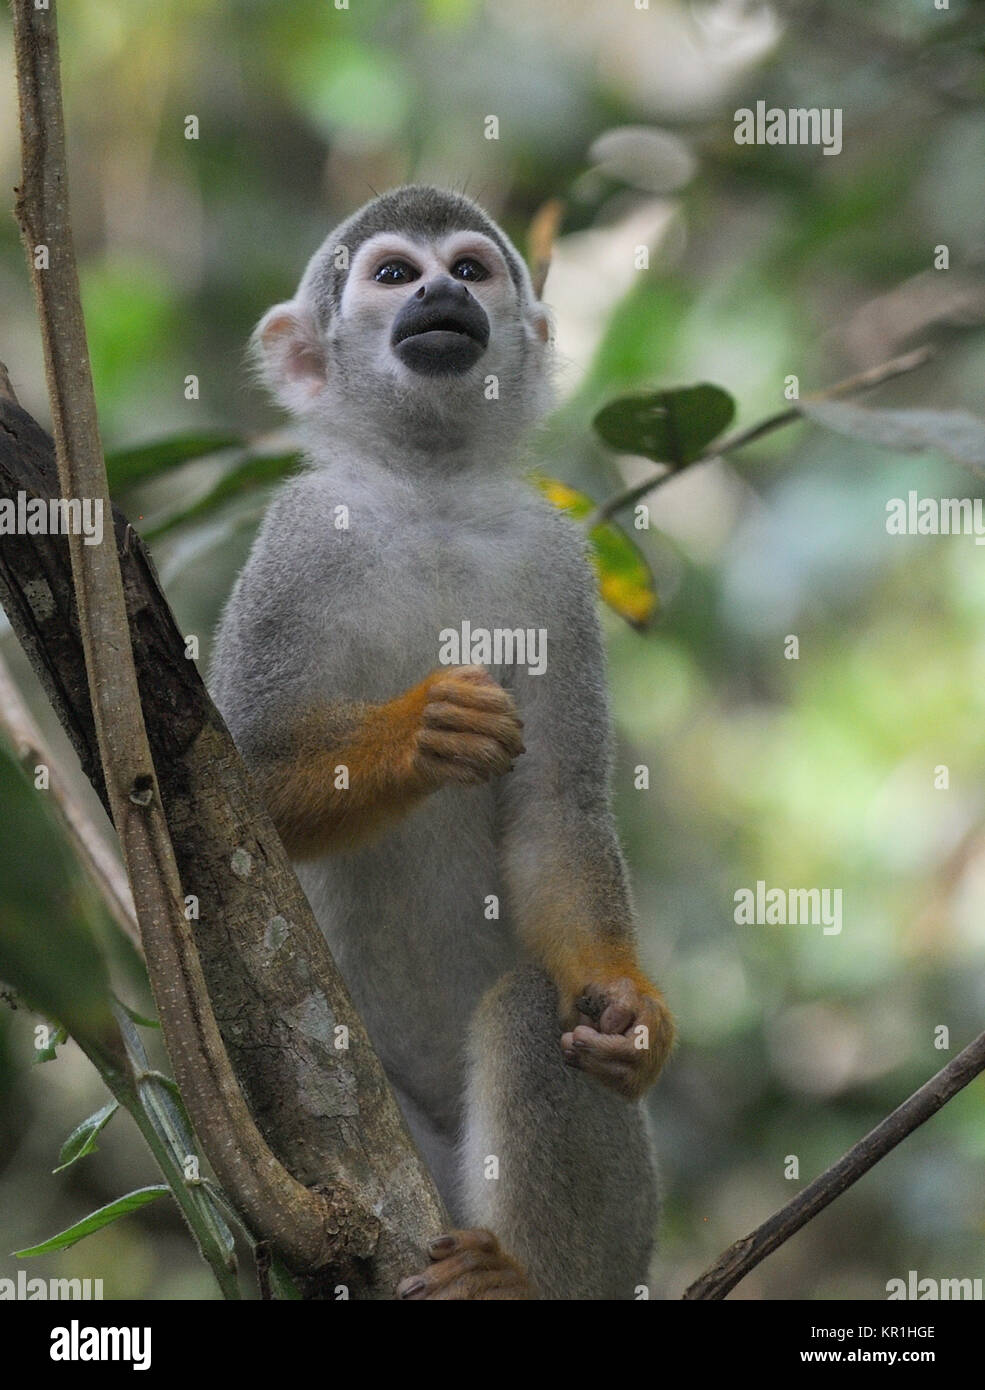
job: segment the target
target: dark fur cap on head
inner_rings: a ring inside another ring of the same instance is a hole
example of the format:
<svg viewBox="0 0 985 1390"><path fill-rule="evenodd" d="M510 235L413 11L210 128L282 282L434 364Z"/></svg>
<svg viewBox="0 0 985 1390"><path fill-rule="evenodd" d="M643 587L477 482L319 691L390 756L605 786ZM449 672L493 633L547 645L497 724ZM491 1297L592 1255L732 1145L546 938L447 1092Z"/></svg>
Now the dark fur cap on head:
<svg viewBox="0 0 985 1390"><path fill-rule="evenodd" d="M408 185L376 197L340 224L329 236L310 261L301 283L299 297L308 299L324 325L339 307L349 270L336 266L336 250L343 246L347 248L349 265L362 243L380 231L401 232L413 238L438 240L457 230L476 231L494 242L503 255L518 293L524 302L533 303L535 298L527 269L512 244L476 203L463 195L425 185Z"/></svg>

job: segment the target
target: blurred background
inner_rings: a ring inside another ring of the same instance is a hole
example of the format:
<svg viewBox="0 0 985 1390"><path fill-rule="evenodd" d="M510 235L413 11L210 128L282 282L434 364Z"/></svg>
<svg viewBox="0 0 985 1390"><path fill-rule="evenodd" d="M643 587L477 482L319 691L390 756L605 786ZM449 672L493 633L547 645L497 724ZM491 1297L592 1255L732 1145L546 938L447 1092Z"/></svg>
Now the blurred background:
<svg viewBox="0 0 985 1390"><path fill-rule="evenodd" d="M431 179L477 196L522 246L538 209L555 197L565 210L544 297L557 314L561 402L539 445L544 470L601 500L654 465L607 451L590 427L598 407L627 390L712 381L736 396L740 427L782 409L785 377L816 390L926 341L940 349L933 363L865 401L983 411L985 295L982 160L985 138L985 15L982 4L920 0L760 4L614 0L357 0L346 10L322 0L77 0L59 11L76 242L104 441L109 451L210 428L276 440L284 422L248 381L242 349L261 312L292 292L306 259L333 225L378 190L409 179ZM655 572L662 608L645 634L606 612L618 739L617 808L635 886L646 963L664 986L681 1025L679 1051L652 1098L666 1197L655 1294L674 1298L727 1245L781 1205L982 1030L985 1013L985 552L968 536L887 536L885 504L892 496L981 497L984 481L938 455L899 455L797 423L721 462L698 466L653 495L650 532L632 532ZM896 1276L982 1277L985 1230L985 1093L981 1079L742 1283L732 1298L882 1298ZM8 1257L129 1189L158 1179L130 1117L116 1116L96 1153L52 1177L63 1138L106 1098L100 1079L71 1042L48 1065L32 1066L34 1016L0 1006L0 1277L22 1264ZM182 631L199 635L203 654L268 494L249 487L178 525L167 520L214 489L229 461L215 455L129 485L117 498L147 534ZM166 1199L59 1254L28 1261L28 1275L101 1276L107 1297L217 1297L215 1285ZM0 217L0 351L23 405L48 424L40 344L17 225ZM843 151L734 143L734 111L755 104L843 109ZM842 888L844 928L736 926L733 894L756 885ZM0 16L0 186L18 182L16 101L9 16ZM31 823L4 812L0 918L42 852ZM73 762L6 624L0 648L56 751ZM68 905L38 896L38 952ZM784 1178L787 1155L799 1157L800 1181ZM200 399L185 400L187 375L200 378ZM633 786L638 765L650 767L649 790ZM784 659L789 634L799 637L800 659Z"/></svg>

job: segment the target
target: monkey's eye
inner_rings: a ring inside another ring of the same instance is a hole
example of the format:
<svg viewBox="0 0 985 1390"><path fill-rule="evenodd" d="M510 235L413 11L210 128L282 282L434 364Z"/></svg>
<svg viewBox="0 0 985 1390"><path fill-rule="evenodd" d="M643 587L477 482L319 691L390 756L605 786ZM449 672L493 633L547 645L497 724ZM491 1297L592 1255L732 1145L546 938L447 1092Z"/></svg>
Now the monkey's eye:
<svg viewBox="0 0 985 1390"><path fill-rule="evenodd" d="M490 272L478 261L469 257L462 257L451 266L451 274L456 278L468 281L482 281L488 278Z"/></svg>
<svg viewBox="0 0 985 1390"><path fill-rule="evenodd" d="M383 263L377 269L374 276L376 282L394 285L398 284L409 283L419 278L419 271L405 260L394 259Z"/></svg>

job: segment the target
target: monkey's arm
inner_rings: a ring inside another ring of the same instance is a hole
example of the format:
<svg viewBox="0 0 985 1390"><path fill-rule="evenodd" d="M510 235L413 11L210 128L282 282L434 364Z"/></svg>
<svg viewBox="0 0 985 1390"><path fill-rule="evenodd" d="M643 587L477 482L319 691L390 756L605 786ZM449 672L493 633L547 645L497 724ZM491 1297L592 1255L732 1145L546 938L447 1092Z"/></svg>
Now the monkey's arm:
<svg viewBox="0 0 985 1390"><path fill-rule="evenodd" d="M525 725L527 751L510 776L497 785L502 808L504 878L512 915L523 943L558 983L565 1058L630 1097L637 1097L656 1079L674 1039L673 1023L662 996L638 963L632 906L625 867L609 805L610 735L602 646L591 579L584 564L573 567L568 553L554 569L566 581L559 587L548 630L547 668L542 676L520 675L517 694Z"/></svg>
<svg viewBox="0 0 985 1390"><path fill-rule="evenodd" d="M479 667L439 668L418 684L389 701L380 704L325 702L283 722L275 735L254 743L252 759L264 801L291 857L301 859L359 844L446 783L475 784L505 772L524 747L512 698Z"/></svg>

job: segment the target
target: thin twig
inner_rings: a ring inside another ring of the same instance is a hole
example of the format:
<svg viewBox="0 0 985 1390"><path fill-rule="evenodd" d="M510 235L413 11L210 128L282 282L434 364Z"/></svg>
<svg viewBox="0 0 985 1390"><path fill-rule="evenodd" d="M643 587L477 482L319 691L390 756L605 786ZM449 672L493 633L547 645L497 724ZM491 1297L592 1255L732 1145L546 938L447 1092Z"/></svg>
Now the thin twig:
<svg viewBox="0 0 985 1390"><path fill-rule="evenodd" d="M218 1178L253 1229L269 1239L290 1265L307 1270L318 1269L340 1252L340 1229L330 1201L300 1184L274 1156L251 1117L223 1046L184 907L183 892L163 812L143 718L113 529L107 525L103 544L85 545L79 533L70 534L70 555L98 744L110 805L132 889L153 992L174 1073L192 1121ZM55 9L37 9L32 0L14 0L13 10L23 178L15 207L29 262L39 314L60 481L64 497L90 499L108 521L112 514L96 412L70 218Z"/></svg>
<svg viewBox="0 0 985 1390"><path fill-rule="evenodd" d="M0 654L0 728L5 732L17 758L30 772L41 763L48 769L52 803L79 860L88 873L109 912L138 948L142 949L132 896L124 871L86 811L73 795L67 778L57 765L39 729L11 677L6 663Z"/></svg>
<svg viewBox="0 0 985 1390"><path fill-rule="evenodd" d="M985 1070L985 1037L983 1033L798 1195L754 1231L728 1248L702 1276L689 1286L682 1297L687 1300L721 1300L744 1276L852 1185L918 1127L940 1110L951 1098Z"/></svg>
<svg viewBox="0 0 985 1390"><path fill-rule="evenodd" d="M806 395L803 400L813 402L871 389L887 381L915 370L934 357L934 350L927 345L836 383L826 389ZM740 449L775 430L802 419L801 407L798 403L724 439L692 461L687 467L714 460ZM614 495L596 509L587 522L588 529L607 520L617 512L641 499L684 470L668 466L665 471Z"/></svg>

